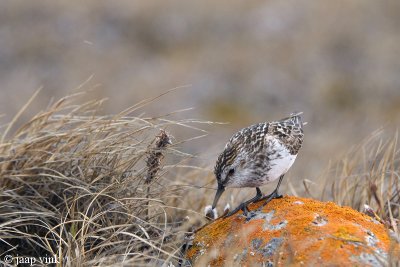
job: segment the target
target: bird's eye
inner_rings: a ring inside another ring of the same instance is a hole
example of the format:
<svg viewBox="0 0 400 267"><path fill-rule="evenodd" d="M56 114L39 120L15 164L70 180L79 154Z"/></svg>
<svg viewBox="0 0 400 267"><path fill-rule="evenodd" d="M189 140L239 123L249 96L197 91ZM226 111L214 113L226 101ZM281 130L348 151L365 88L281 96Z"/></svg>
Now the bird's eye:
<svg viewBox="0 0 400 267"><path fill-rule="evenodd" d="M235 170L233 168L228 171L228 176L230 176L234 174Z"/></svg>

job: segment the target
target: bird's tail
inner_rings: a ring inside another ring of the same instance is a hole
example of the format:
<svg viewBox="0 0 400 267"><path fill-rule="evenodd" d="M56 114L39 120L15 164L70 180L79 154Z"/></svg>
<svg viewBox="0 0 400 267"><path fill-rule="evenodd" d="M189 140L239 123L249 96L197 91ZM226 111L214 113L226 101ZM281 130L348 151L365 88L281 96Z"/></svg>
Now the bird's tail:
<svg viewBox="0 0 400 267"><path fill-rule="evenodd" d="M303 128L303 124L304 125L307 123L303 123L301 116L304 113L302 112L292 112L290 115L289 119L295 124L295 126L302 128Z"/></svg>
<svg viewBox="0 0 400 267"><path fill-rule="evenodd" d="M295 125L297 127L303 128L303 124L304 125L308 124L305 122L303 123L301 116L304 113L302 112L292 112L289 117L287 117L279 121L289 121Z"/></svg>

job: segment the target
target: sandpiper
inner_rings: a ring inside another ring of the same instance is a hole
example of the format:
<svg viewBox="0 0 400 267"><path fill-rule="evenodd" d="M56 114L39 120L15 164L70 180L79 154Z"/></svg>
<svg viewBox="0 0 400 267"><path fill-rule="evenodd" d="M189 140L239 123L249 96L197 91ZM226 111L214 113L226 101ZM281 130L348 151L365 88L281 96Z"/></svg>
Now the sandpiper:
<svg viewBox="0 0 400 267"><path fill-rule="evenodd" d="M293 164L303 141L303 125L301 117L301 112L296 113L291 113L289 117L273 122L268 122L256 124L243 129L233 135L226 145L223 152L219 155L214 172L216 176L218 187L212 207L213 210L226 187L242 188L243 187L255 187L257 192L256 196L249 200L242 203L235 209L226 214L224 217L230 216L241 209L245 215L248 213L247 205L251 203L265 199L264 206L273 199L282 197L278 192L279 187L285 174ZM276 188L271 194L264 197L259 187L280 178Z"/></svg>

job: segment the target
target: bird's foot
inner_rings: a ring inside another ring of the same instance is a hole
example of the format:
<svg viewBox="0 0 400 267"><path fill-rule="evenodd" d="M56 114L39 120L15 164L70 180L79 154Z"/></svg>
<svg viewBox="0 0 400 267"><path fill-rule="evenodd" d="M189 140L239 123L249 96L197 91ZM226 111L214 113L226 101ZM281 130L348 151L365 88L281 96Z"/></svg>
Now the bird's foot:
<svg viewBox="0 0 400 267"><path fill-rule="evenodd" d="M279 194L277 190L274 190L272 193L266 196L261 198L260 200L265 200L265 202L260 206L260 210L261 209L266 205L272 200L275 199L279 199L283 197L283 196Z"/></svg>
<svg viewBox="0 0 400 267"><path fill-rule="evenodd" d="M246 216L249 211L247 207L247 205L250 203L246 202L241 203L238 207L237 207L233 210L228 212L228 213L223 216L223 218L226 218L231 216L236 213L240 210L242 210L244 215Z"/></svg>
<svg viewBox="0 0 400 267"><path fill-rule="evenodd" d="M262 193L260 189L257 186L256 188L257 194L251 199L242 203L235 209L231 211L222 217L224 218L228 217L234 214L240 210L244 211L243 212L243 215L247 217L247 215L249 212L248 208L247 206L252 203L254 203L259 199L262 197Z"/></svg>
<svg viewBox="0 0 400 267"><path fill-rule="evenodd" d="M283 197L284 196L280 195L276 190L274 191L270 194L262 197L254 202L254 203L264 200L272 198L271 199L271 200L274 199L278 199ZM270 200L268 201L269 202Z"/></svg>

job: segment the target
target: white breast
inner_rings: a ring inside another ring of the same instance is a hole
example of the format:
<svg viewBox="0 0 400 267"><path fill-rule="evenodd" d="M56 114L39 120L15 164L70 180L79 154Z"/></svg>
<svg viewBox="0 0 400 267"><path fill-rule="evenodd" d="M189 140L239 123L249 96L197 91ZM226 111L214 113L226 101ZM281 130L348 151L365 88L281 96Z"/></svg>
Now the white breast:
<svg viewBox="0 0 400 267"><path fill-rule="evenodd" d="M256 175L251 167L240 169L239 167L234 176L230 178L228 184L227 182L226 187L258 187L262 186L279 178L279 177L287 172L294 162L296 158L296 155L292 155L286 147L277 139L273 137L266 137L268 144L265 151L263 152L268 158L268 162L265 167L266 172L262 174L259 171ZM243 159L249 161L250 159L240 157L243 155L239 155L236 160L240 163ZM252 165L249 166L253 167Z"/></svg>
<svg viewBox="0 0 400 267"><path fill-rule="evenodd" d="M273 148L278 153L276 153L270 157L270 164L271 168L267 174L267 177L266 177L268 181L272 181L278 179L281 175L286 173L295 161L297 155L292 155L286 147L277 140L271 140L272 149Z"/></svg>

